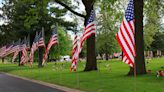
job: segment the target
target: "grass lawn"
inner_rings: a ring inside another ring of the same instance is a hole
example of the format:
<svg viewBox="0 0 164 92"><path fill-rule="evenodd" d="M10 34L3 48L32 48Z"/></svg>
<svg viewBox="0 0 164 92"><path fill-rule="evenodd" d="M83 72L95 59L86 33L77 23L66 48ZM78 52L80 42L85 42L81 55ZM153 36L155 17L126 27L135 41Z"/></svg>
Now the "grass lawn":
<svg viewBox="0 0 164 92"><path fill-rule="evenodd" d="M84 69L83 64L87 63L85 62L80 62L78 66L79 74L79 85L77 85L77 71L71 72L70 73L70 69L71 63L65 63L65 66L61 67L63 68L61 72L61 80L60 77L60 72L59 70L55 71L52 69L56 69L53 67L54 63L55 62L50 62L47 64L47 68L45 67L41 67L40 70L40 77L39 74L39 68L37 67L37 63L33 63L34 68L29 67L28 63L27 66L16 66L19 64L11 64L7 63L3 64L0 64L0 71L3 71L9 73L26 77L38 80L40 80L60 85L85 91L90 92L98 92L100 88L99 75L99 71L97 70L98 71L83 72ZM100 64L101 80L101 86L103 90L100 92L133 92L135 91L134 80L134 76L126 76L130 69L128 65L119 60L106 61L102 60ZM157 77L156 71L160 70L160 69L164 71L161 67L163 65L164 67L164 59L160 58L154 58L147 64L146 62L146 70L151 69L152 71L153 72L143 75L137 75L136 79L137 91L138 92L164 92L164 77ZM58 70L61 63L57 62L57 65L54 66L58 67ZM106 63L110 65L109 67L104 67L104 63L105 65ZM111 72L110 68L112 68Z"/></svg>

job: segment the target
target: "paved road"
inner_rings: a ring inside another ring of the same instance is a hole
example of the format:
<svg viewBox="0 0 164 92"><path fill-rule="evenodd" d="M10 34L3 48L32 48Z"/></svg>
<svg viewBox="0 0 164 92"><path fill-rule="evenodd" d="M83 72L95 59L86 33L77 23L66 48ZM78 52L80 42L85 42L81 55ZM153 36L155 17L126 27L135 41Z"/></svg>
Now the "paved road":
<svg viewBox="0 0 164 92"><path fill-rule="evenodd" d="M5 74L0 72L0 92L66 92L61 90L55 89L50 87L35 83L21 79L15 77L9 76Z"/></svg>

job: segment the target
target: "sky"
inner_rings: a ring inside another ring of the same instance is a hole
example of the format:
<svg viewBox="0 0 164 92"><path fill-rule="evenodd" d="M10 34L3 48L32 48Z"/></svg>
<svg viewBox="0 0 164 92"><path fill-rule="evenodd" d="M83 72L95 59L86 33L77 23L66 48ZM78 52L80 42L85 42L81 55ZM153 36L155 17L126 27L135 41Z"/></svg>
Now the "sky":
<svg viewBox="0 0 164 92"><path fill-rule="evenodd" d="M80 3L78 6L77 3L74 2L74 0L71 1L73 2L72 5L75 5L79 7L79 9L75 9L75 11L82 14L83 11L85 11L85 9L84 5L83 5L81 0L79 0L80 2ZM71 19L71 15L72 13L74 17L74 15L74 14L69 11L68 10L68 14L67 14L62 18L65 18L66 21L70 21L73 22L74 21L72 17ZM75 33L71 31L67 31L67 33L71 36L71 40L74 40L75 34L74 36ZM82 25L85 23L82 21L77 23L81 23L77 25ZM77 26L77 29L79 29L79 27L85 27L83 26ZM60 5L59 5L59 6L63 7ZM53 4L52 6L54 6ZM75 15L77 17L79 16L77 16Z"/></svg>
<svg viewBox="0 0 164 92"><path fill-rule="evenodd" d="M3 1L0 0L0 7L2 7L2 3L1 2ZM0 25L4 24L2 23L4 22L0 20ZM2 11L0 11L0 14L2 14Z"/></svg>

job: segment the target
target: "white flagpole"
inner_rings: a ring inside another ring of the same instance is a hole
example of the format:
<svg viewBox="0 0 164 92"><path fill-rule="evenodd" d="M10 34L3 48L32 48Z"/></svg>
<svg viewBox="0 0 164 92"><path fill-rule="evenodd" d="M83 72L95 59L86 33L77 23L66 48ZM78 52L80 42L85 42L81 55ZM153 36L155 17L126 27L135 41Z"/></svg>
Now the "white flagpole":
<svg viewBox="0 0 164 92"><path fill-rule="evenodd" d="M76 69L77 71L77 85L79 85L79 78L78 65L79 58L78 56L77 63ZM77 29L77 17L76 19L76 24L75 25ZM75 31L77 30L76 28ZM78 49L78 48L77 47L77 49ZM78 54L78 53L77 52L77 54Z"/></svg>
<svg viewBox="0 0 164 92"><path fill-rule="evenodd" d="M134 75L135 87L135 92L136 92L136 65L135 56L134 59Z"/></svg>
<svg viewBox="0 0 164 92"><path fill-rule="evenodd" d="M58 59L60 63L60 48L59 39L59 35L57 31L57 33L58 37L57 35L58 41L58 50L59 58ZM62 78L61 75L62 77L61 73L61 69L59 67L60 73L60 82L62 82ZM56 23L56 28L57 26L58 27L58 23ZM57 28L57 29L58 29L58 28Z"/></svg>
<svg viewBox="0 0 164 92"><path fill-rule="evenodd" d="M45 50L46 52L46 46L45 41L44 28L43 26L42 29L42 34L45 47L44 46ZM47 61L44 62L46 62L47 74L47 80L49 80L48 69ZM49 56L49 52L48 50L48 54Z"/></svg>
<svg viewBox="0 0 164 92"><path fill-rule="evenodd" d="M30 48L30 34L28 34L28 45ZM26 63L26 74L28 74L27 70L27 66L28 60ZM27 48L27 55L28 53L28 46Z"/></svg>
<svg viewBox="0 0 164 92"><path fill-rule="evenodd" d="M96 35L97 45L97 56L99 54L98 43L97 28L96 23L95 24L96 29L95 27L96 31ZM102 90L101 85L101 80L100 67L100 61L98 61L99 67L99 74L100 86L100 92ZM96 20L95 7L93 5L94 17L94 23ZM98 60L99 60L99 59L98 58Z"/></svg>
<svg viewBox="0 0 164 92"><path fill-rule="evenodd" d="M40 60L39 49L40 48L37 49L38 53L38 61L39 73L39 79L40 77L40 68L39 64ZM39 43L38 35L37 34L38 43ZM38 46L38 44L36 45ZM42 33L42 35L43 35L43 34Z"/></svg>

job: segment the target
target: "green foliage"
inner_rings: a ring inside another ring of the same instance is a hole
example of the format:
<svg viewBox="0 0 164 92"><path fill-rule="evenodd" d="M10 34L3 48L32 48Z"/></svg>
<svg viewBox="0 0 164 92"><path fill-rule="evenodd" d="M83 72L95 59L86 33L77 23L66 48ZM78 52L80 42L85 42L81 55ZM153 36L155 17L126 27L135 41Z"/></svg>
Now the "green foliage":
<svg viewBox="0 0 164 92"><path fill-rule="evenodd" d="M121 22L123 17L123 13L119 11L115 11L120 9L119 5L120 4L116 2L118 1L111 1L103 0L102 3L98 3L96 4L100 6L96 6L100 9L99 13L95 14L97 15L97 23L98 39L98 44L100 52L100 54L101 54L105 53L106 49L107 46L108 53L113 54L113 52L116 52L121 50L116 39L116 36L115 35L119 29L120 25Z"/></svg>
<svg viewBox="0 0 164 92"><path fill-rule="evenodd" d="M69 55L71 52L73 47L72 46L72 40L69 39L71 39L69 35L64 31L62 27L58 26L58 33L59 37L58 35L59 41L59 45L57 44L51 47L51 50L50 48L49 53L50 59L58 58L59 54L59 47L60 49L60 55L64 56L65 55ZM48 45L48 42L47 43Z"/></svg>
<svg viewBox="0 0 164 92"><path fill-rule="evenodd" d="M155 53L152 54L156 55L157 53L156 54L157 50L161 50L161 53L164 54L163 51L164 53L164 47L163 49L164 45L164 33L160 32L156 32L156 35L152 38L154 38L154 41L152 42L150 47L149 50L151 50Z"/></svg>
<svg viewBox="0 0 164 92"><path fill-rule="evenodd" d="M145 49L150 48L150 45L154 40L153 36L154 37L156 33L157 32L158 32L162 30L161 28L163 24L162 23L162 15L163 9L160 8L163 6L164 6L164 4L160 3L160 1L150 0L146 1L145 0L144 9L144 23L145 21L144 30L144 34L143 32L144 36L144 41Z"/></svg>
<svg viewBox="0 0 164 92"><path fill-rule="evenodd" d="M70 30L73 25L74 27L74 23L69 22L64 20L63 18L58 18L65 15L67 11L64 9L57 9L51 13L48 5L49 5L49 0L10 0L6 0L1 9L3 12L0 17L0 19L5 20L7 21L4 21L8 24L4 25L4 23L0 28L1 31L0 34L4 33L3 34L3 38L5 38L1 41L5 43L2 44L7 44L7 42L11 42L11 40L17 40L20 38L22 39L29 34L30 34L30 43L32 43L35 36L36 31L40 31L44 26L45 35L48 36L52 35L51 26L57 22L58 22L58 24L62 26L65 30L69 29ZM53 15L57 15L59 17L54 17L50 16L53 14ZM60 12L63 15L59 15ZM52 6L51 8L53 8ZM8 2L9 1L11 2ZM49 41L49 38L48 39Z"/></svg>

